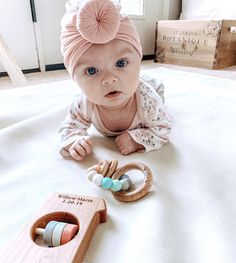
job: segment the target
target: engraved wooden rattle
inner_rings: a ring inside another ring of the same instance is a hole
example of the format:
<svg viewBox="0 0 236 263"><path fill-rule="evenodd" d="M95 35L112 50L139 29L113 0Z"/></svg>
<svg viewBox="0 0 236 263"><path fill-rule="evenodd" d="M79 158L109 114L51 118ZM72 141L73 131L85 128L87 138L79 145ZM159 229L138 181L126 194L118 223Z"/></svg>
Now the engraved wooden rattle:
<svg viewBox="0 0 236 263"><path fill-rule="evenodd" d="M119 168L118 167L118 160L113 160L109 162L108 160L101 160L98 164L94 165L87 170L88 179L94 183L95 185L100 186L104 189L110 190L115 198L121 201L126 202L130 202L135 201L145 196L149 191L152 185L153 176L150 168L146 165L140 162L136 162L130 163ZM128 175L124 174L131 170L139 170L143 172L144 178L142 185L136 189L132 190L131 187L133 184Z"/></svg>
<svg viewBox="0 0 236 263"><path fill-rule="evenodd" d="M107 218L107 211L104 199L95 197L91 197L59 193L54 193L44 204L41 209L23 229L17 238L1 257L1 263L31 263L35 262L54 263L62 262L65 263L81 263L84 255L88 247L93 234L100 223L106 222ZM37 241L41 236L41 242Z"/></svg>

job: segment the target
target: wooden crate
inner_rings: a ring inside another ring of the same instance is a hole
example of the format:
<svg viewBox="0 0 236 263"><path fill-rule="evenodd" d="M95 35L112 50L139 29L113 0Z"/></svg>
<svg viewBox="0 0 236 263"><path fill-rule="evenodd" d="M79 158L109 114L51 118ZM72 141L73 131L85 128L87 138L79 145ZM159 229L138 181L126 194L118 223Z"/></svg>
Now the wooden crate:
<svg viewBox="0 0 236 263"><path fill-rule="evenodd" d="M227 66L236 65L236 20L216 20L212 21L190 20L170 20L166 21L158 21L156 25L155 62L171 64L174 64L212 69L220 69Z"/></svg>

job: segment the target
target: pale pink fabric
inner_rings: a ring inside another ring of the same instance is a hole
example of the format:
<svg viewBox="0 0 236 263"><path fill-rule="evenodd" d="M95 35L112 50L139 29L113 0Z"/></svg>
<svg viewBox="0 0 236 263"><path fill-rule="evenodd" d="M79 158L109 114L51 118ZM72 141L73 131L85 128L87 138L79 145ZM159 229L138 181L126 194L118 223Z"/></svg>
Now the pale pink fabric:
<svg viewBox="0 0 236 263"><path fill-rule="evenodd" d="M105 43L114 39L118 31L120 22L120 18L119 11L114 4L110 1L93 0L88 2L85 6L78 11L79 18L77 21L77 27L79 31L83 38L92 43L101 44Z"/></svg>
<svg viewBox="0 0 236 263"><path fill-rule="evenodd" d="M126 16L121 16L118 7L109 0L89 0L85 1L75 0L70 0L66 6L66 12L61 21L62 30L61 35L61 50L64 57L64 62L65 66L73 79L74 70L82 54L88 50L93 44L104 44L114 39L124 40L134 46L142 59L142 49L139 35L132 21Z"/></svg>

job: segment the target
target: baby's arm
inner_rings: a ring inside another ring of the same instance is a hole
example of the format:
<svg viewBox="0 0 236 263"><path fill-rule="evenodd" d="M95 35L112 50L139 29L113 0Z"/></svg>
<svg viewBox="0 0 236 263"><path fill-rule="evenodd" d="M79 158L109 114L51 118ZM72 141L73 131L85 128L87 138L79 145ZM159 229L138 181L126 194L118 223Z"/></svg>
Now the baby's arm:
<svg viewBox="0 0 236 263"><path fill-rule="evenodd" d="M143 123L142 128L138 128L129 131L117 136L116 140L117 146L122 155L126 155L133 152L140 151L146 151L146 152L158 149L168 142L168 136L171 129L171 125L170 120L164 109L161 97L157 95L151 100L151 106L149 105L145 108L144 113L145 123Z"/></svg>
<svg viewBox="0 0 236 263"><path fill-rule="evenodd" d="M86 108L87 104L85 102L82 95L78 95L72 103L66 118L61 125L59 129L59 134L61 138L61 142L59 146L59 152L62 156L66 157L70 156L79 161L84 159L87 155L91 153L92 149L92 143L91 138L88 137L87 129L91 126L91 122L86 115Z"/></svg>

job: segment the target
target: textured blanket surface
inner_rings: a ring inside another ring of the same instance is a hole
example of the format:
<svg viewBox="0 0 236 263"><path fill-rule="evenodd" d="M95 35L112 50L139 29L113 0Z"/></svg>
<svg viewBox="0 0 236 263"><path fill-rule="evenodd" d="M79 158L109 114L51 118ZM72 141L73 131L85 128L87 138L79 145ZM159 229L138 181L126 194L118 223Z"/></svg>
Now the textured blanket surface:
<svg viewBox="0 0 236 263"><path fill-rule="evenodd" d="M173 127L169 143L159 150L148 153L136 153L125 157L119 154L113 138L105 138L92 128L88 131L94 138L94 152L86 161L80 163L69 159L63 159L57 152L57 128L64 117L71 99L78 91L72 81L69 80L34 86L0 91L0 239L0 250L4 251L16 237L21 228L25 226L32 216L52 192L59 192L90 196L99 196L106 200L108 212L108 221L98 226L89 246L83 262L88 263L124 263L128 262L163 263L234 263L236 258L236 161L236 81L197 74L159 68L146 71L162 79L166 88L166 108L171 116ZM94 186L87 180L86 169L101 159L118 159L121 165L135 161L145 162L152 170L154 175L154 182L150 193L144 198L133 203L122 203L113 198L111 193Z"/></svg>

